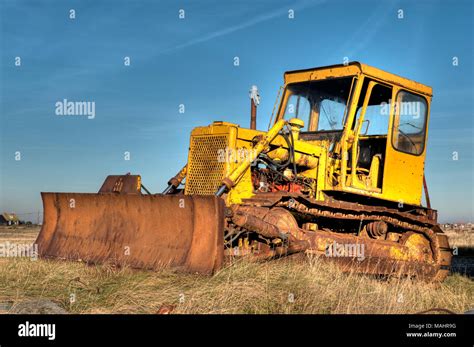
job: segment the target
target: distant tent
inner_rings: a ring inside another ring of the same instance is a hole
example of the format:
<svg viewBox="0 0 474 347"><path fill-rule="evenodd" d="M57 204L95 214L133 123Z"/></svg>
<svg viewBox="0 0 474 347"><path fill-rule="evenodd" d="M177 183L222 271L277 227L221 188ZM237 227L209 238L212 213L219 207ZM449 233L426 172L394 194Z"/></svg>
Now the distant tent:
<svg viewBox="0 0 474 347"><path fill-rule="evenodd" d="M15 213L9 213L5 212L0 215L0 224L3 225L18 225L20 221L19 220L19 219Z"/></svg>

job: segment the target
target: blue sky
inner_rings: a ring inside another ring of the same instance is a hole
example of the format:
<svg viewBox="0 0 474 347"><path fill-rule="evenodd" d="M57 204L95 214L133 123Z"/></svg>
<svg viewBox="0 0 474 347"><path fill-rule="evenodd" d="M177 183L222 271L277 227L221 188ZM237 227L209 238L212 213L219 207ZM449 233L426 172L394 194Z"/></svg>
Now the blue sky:
<svg viewBox="0 0 474 347"><path fill-rule="evenodd" d="M32 1L2 0L0 10L0 98L1 135L0 210L21 213L41 211L40 191L96 192L107 174L139 173L149 190L159 192L185 162L191 128L218 120L224 120L248 126L249 112L248 88L253 84L258 85L262 99L258 112L258 128L266 129L284 71L341 63L345 57L369 64L432 86L434 91L429 132L426 172L433 207L438 209L441 221L465 221L473 219L473 104L474 98L472 1L237 1L232 3L217 1ZM65 99L77 101L95 101L97 114L93 120L78 116L63 117L55 114L55 102ZM178 17L180 8L185 10L185 20ZM289 9L294 10L294 19L287 18ZM123 65L125 56L130 57L130 66ZM130 161L123 160L125 151L130 152ZM15 57L21 57L21 66L15 66ZM185 113L179 113L179 104L185 104ZM236 55L241 60L238 67L233 65ZM70 9L74 9L76 18L69 19ZM459 66L453 66L453 56L458 58ZM15 160L15 152L21 152L21 160ZM403 19L398 18L398 9L403 9ZM453 160L453 152L458 152L458 160Z"/></svg>

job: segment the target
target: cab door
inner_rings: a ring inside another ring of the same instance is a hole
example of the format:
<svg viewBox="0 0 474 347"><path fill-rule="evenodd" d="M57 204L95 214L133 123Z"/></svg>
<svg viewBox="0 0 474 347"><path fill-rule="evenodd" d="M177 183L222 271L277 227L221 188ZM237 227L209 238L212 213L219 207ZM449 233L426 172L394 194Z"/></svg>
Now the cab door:
<svg viewBox="0 0 474 347"><path fill-rule="evenodd" d="M425 155L426 155L426 142L429 107L430 100L423 96L400 88L396 88L392 109L393 109L388 137L385 165L385 170L383 186L383 192L385 198L393 201L397 201L401 204L421 205Z"/></svg>
<svg viewBox="0 0 474 347"><path fill-rule="evenodd" d="M354 124L354 138L351 150L350 175L349 185L353 188L369 192L374 195L379 195L383 193L383 181L385 169L385 164L387 141L391 111L390 105L393 94L393 87L374 80L366 79L362 89L361 97L356 112Z"/></svg>

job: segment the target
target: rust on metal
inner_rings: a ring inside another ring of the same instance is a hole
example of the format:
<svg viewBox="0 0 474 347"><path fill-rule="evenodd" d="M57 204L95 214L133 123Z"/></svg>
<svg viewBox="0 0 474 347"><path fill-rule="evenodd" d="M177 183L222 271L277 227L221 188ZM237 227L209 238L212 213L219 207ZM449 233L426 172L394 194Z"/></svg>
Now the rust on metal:
<svg viewBox="0 0 474 347"><path fill-rule="evenodd" d="M251 205L272 207L277 204L286 205L290 199L308 206L313 206L322 210L324 209L331 213L335 214L337 209L342 215L353 215L355 219L359 219L361 213L379 214L383 214L397 220L429 226L434 226L438 223L429 216L417 215L409 212L405 212L395 209L382 206L363 205L363 204L338 200L331 198L326 201L321 201L304 196L298 193L281 192L280 194L272 193L260 193L251 198L243 200L245 204Z"/></svg>
<svg viewBox="0 0 474 347"><path fill-rule="evenodd" d="M287 241L256 255L257 259L269 259L297 252L304 252L317 255L341 265L343 271L352 271L369 274L390 275L413 275L430 281L441 281L448 275L452 254L446 237L432 219L428 217L378 206L369 206L331 199L325 202L315 201L294 193L262 193L245 200L244 204L232 210L245 213L274 226L272 235L288 234ZM328 229L320 230L316 227L312 230L300 228L295 217L301 221L304 227L306 222L321 218L334 221L357 221L364 225L364 229L370 236L361 237L357 232L335 232ZM362 256L342 254L333 256L327 252L330 245L345 246L349 249L363 248ZM238 224L242 227L265 238L276 237L262 231L261 226L256 223ZM390 227L398 233L388 233ZM393 239L394 234L400 235ZM390 238L386 235L391 234Z"/></svg>
<svg viewBox="0 0 474 347"><path fill-rule="evenodd" d="M223 261L224 203L222 199L210 196L114 194L56 193L42 193L44 209L44 222L37 241L40 256L78 260L94 263L112 262L120 265L125 264L134 268L158 269L164 267L171 267L194 272L211 273L219 269Z"/></svg>
<svg viewBox="0 0 474 347"><path fill-rule="evenodd" d="M279 230L275 225L268 223L261 219L253 215L243 212L239 212L233 216L232 221L237 225L246 229L252 230L265 237L274 238L281 237Z"/></svg>
<svg viewBox="0 0 474 347"><path fill-rule="evenodd" d="M102 186L99 191L99 193L108 193L131 194L140 194L141 183L141 179L139 175L109 175L105 180Z"/></svg>
<svg viewBox="0 0 474 347"><path fill-rule="evenodd" d="M367 231L371 237L376 238L382 236L386 234L388 230L388 224L382 221L375 221L367 224L366 227Z"/></svg>
<svg viewBox="0 0 474 347"><path fill-rule="evenodd" d="M187 163L177 174L168 181L168 185L166 189L163 192L163 194L170 194L174 192L179 187L182 182L186 177L187 173Z"/></svg>
<svg viewBox="0 0 474 347"><path fill-rule="evenodd" d="M256 108L257 108L255 103L253 99L251 99L251 116L250 129L256 130Z"/></svg>
<svg viewBox="0 0 474 347"><path fill-rule="evenodd" d="M428 208L431 209L431 205L430 200L429 193L428 189L425 175L423 175L423 186L425 194L426 202Z"/></svg>
<svg viewBox="0 0 474 347"><path fill-rule="evenodd" d="M185 165L175 176L168 181L168 184L174 186L174 187L178 187L182 182L186 176L187 170L187 165Z"/></svg>

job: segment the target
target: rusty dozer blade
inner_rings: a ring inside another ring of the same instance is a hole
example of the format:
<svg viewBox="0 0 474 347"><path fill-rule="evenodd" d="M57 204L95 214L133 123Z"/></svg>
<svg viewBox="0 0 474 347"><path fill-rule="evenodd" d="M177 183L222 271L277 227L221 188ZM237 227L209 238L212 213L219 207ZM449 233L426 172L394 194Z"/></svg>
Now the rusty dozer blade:
<svg viewBox="0 0 474 347"><path fill-rule="evenodd" d="M213 273L222 266L223 258L224 202L221 198L211 196L157 195L121 194L55 193L42 193L44 209L44 220L42 228L36 241L40 256L84 261L94 263L110 262L121 265L125 264L134 268L156 269L170 267L185 271L205 273Z"/></svg>

